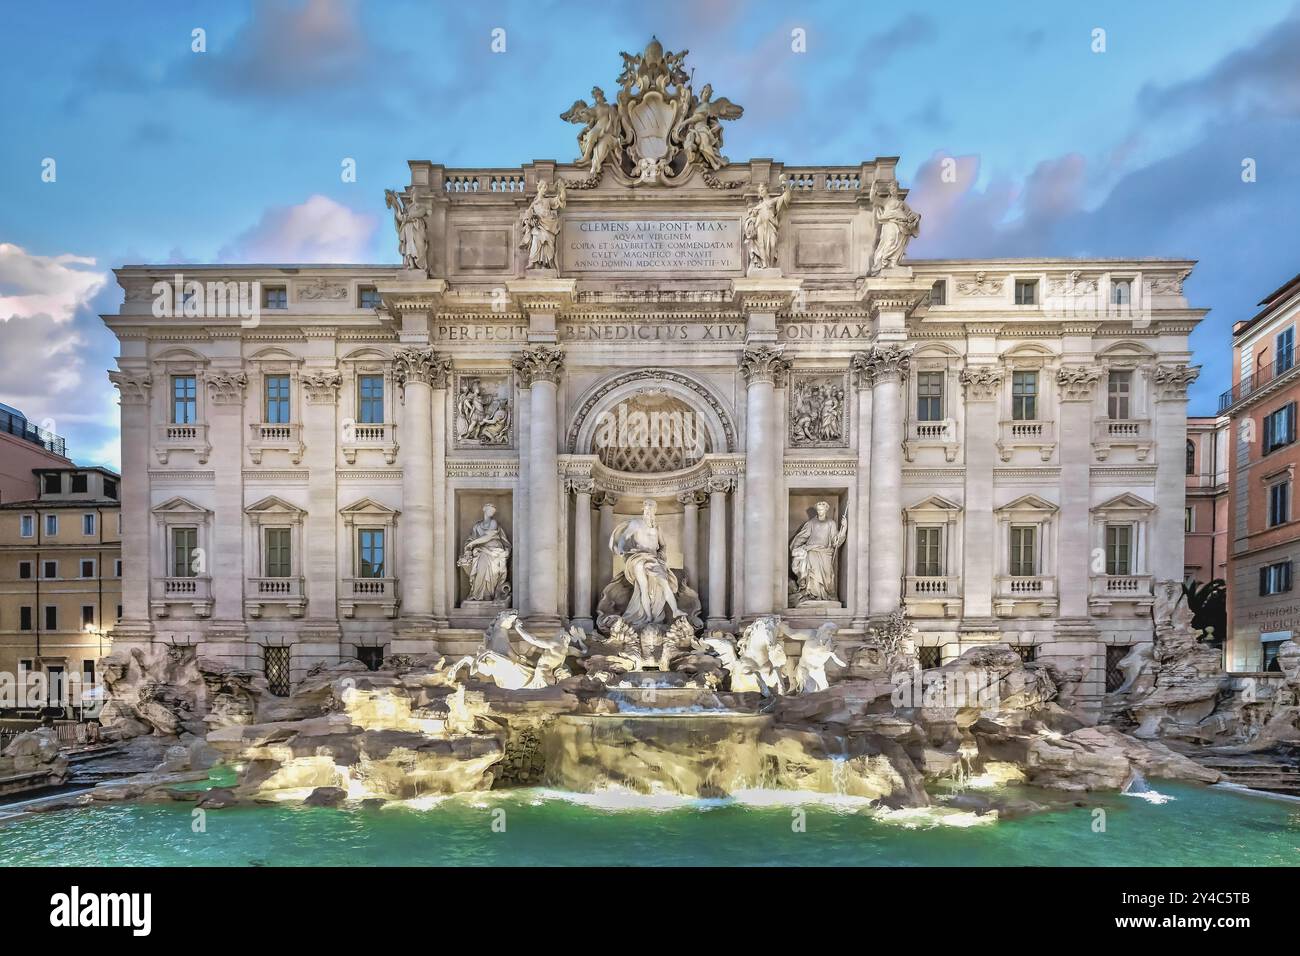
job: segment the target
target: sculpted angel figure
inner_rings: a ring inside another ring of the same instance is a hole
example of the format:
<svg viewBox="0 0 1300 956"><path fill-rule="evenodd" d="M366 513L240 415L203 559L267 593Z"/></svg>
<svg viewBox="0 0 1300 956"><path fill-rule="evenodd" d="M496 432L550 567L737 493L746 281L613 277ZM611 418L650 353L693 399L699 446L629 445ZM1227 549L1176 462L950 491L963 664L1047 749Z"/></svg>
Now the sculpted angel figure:
<svg viewBox="0 0 1300 956"><path fill-rule="evenodd" d="M878 274L883 268L898 266L910 241L919 234L919 215L902 200L897 182L891 181L887 187L883 198L877 197L874 213L878 228L878 235L871 270L872 274Z"/></svg>
<svg viewBox="0 0 1300 956"><path fill-rule="evenodd" d="M722 136L720 119L738 119L743 113L743 108L732 103L724 97L713 101L711 84L705 84L693 109L683 111L683 116L674 133L683 150L687 163L701 162L715 171L729 162L720 152Z"/></svg>
<svg viewBox="0 0 1300 956"><path fill-rule="evenodd" d="M414 201L407 202L393 190L389 189L385 191L386 207L393 210L395 227L398 236L399 248L404 268L427 271L426 248L427 225L425 219L426 212L421 203Z"/></svg>
<svg viewBox="0 0 1300 956"><path fill-rule="evenodd" d="M621 618L634 628L684 616L676 601L677 579L667 563L664 545L656 521L656 502L648 497L643 503L642 515L622 522L614 530L608 543L611 552L624 558L622 573L632 586L633 594Z"/></svg>
<svg viewBox="0 0 1300 956"><path fill-rule="evenodd" d="M503 601L509 596L509 586L507 582L509 557L511 552L511 545L505 533L496 520L496 506L490 502L483 506L483 518L473 526L456 565L465 570L469 578L470 586L466 601Z"/></svg>
<svg viewBox="0 0 1300 956"><path fill-rule="evenodd" d="M844 544L847 533L847 515L842 516L838 526L829 516L830 504L821 500L815 507L815 516L803 524L790 543L791 565L796 587L793 594L797 603L812 601L837 601L835 561L837 550Z"/></svg>
<svg viewBox="0 0 1300 956"><path fill-rule="evenodd" d="M791 202L791 192L783 173L778 180L782 191L774 196L769 195L766 184L759 183L757 201L747 210L743 223L743 235L749 247L749 268L754 269L765 269L776 267L777 244L780 218Z"/></svg>
<svg viewBox="0 0 1300 956"><path fill-rule="evenodd" d="M608 157L617 157L623 141L623 122L618 109L607 101L601 87L593 87L592 93L595 103L589 107L585 100L579 99L559 117L567 122L586 124L578 137L581 154L575 161L576 165L589 166L591 175L597 174Z"/></svg>
<svg viewBox="0 0 1300 956"><path fill-rule="evenodd" d="M556 245L555 241L560 229L560 212L566 204L566 192L563 180L558 180L553 194L545 181L539 182L537 194L532 202L520 215L521 238L519 247L528 249L527 267L532 268L555 268Z"/></svg>

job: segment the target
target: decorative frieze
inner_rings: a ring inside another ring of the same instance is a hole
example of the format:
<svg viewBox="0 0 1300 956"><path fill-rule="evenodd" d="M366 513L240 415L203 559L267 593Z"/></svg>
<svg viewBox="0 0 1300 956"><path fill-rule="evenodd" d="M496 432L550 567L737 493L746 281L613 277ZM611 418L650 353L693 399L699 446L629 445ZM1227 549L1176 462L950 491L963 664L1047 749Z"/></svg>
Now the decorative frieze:
<svg viewBox="0 0 1300 956"><path fill-rule="evenodd" d="M792 372L790 378L791 394L787 415L789 444L793 447L848 447L847 373L829 374L810 372Z"/></svg>
<svg viewBox="0 0 1300 956"><path fill-rule="evenodd" d="M965 388L967 401L984 401L995 400L1000 393L1005 375L1004 369L998 365L978 365L965 367L959 374L959 380Z"/></svg>
<svg viewBox="0 0 1300 956"><path fill-rule="evenodd" d="M1152 379L1157 391L1157 400L1186 400L1188 388L1199 376L1201 366L1191 366L1180 364L1160 364L1155 368Z"/></svg>
<svg viewBox="0 0 1300 956"><path fill-rule="evenodd" d="M113 385L119 390L121 405L147 405L152 383L151 374L122 371L109 371L108 376Z"/></svg>
<svg viewBox="0 0 1300 956"><path fill-rule="evenodd" d="M456 447L490 447L507 448L511 446L513 419L513 409L510 397L510 378L507 372L495 374L458 374L456 379L455 418Z"/></svg>
<svg viewBox="0 0 1300 956"><path fill-rule="evenodd" d="M314 369L303 372L300 379L309 403L314 404L336 404L338 391L342 381L342 373L336 369Z"/></svg>
<svg viewBox="0 0 1300 956"><path fill-rule="evenodd" d="M208 390L209 400L215 405L242 404L247 381L247 374L243 372L230 373L209 371L203 376Z"/></svg>
<svg viewBox="0 0 1300 956"><path fill-rule="evenodd" d="M301 301L334 302L348 300L348 286L344 283L330 281L323 277L318 277L309 284L299 286L297 298Z"/></svg>
<svg viewBox="0 0 1300 956"><path fill-rule="evenodd" d="M1100 367L1088 365L1063 365L1057 371L1057 382L1060 401L1089 401L1093 396L1096 383L1101 379L1103 373Z"/></svg>
<svg viewBox="0 0 1300 956"><path fill-rule="evenodd" d="M959 295L969 297L983 297L1001 295L1004 283L1002 279L989 278L985 272L979 271L970 279L965 279L957 281L957 291Z"/></svg>

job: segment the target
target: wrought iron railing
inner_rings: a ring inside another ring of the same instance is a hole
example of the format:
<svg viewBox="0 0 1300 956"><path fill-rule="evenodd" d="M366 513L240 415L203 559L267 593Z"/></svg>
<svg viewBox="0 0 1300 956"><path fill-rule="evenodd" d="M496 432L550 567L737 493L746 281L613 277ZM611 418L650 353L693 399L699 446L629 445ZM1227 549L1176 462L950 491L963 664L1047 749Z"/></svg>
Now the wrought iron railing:
<svg viewBox="0 0 1300 956"><path fill-rule="evenodd" d="M66 457L66 444L65 439L33 424L20 415L15 415L8 411L0 408L0 432L11 434L31 443L36 444L55 454Z"/></svg>
<svg viewBox="0 0 1300 956"><path fill-rule="evenodd" d="M1257 370L1254 374L1245 376L1230 389L1222 393L1219 400L1219 413L1223 412L1237 402L1247 397L1255 391L1279 377L1291 371L1297 367L1296 357L1293 348L1280 352L1274 362Z"/></svg>

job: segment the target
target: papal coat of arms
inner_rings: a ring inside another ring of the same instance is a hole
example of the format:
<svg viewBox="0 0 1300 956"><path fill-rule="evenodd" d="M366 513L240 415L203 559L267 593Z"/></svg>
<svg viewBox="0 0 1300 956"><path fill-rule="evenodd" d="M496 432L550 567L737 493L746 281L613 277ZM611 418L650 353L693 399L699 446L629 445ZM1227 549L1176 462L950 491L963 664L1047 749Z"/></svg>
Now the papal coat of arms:
<svg viewBox="0 0 1300 956"><path fill-rule="evenodd" d="M560 118L584 126L578 137L581 154L574 163L589 167L592 178L600 175L607 165L633 184L648 183L671 185L686 181L697 167L708 175L728 164L728 158L722 154L722 120L735 120L744 110L723 97L713 98L711 85L706 84L697 96L683 64L688 51L666 53L657 39L652 39L641 55L622 53L624 68L618 79L620 89L614 104L609 103L600 87L592 88L593 104L578 99Z"/></svg>

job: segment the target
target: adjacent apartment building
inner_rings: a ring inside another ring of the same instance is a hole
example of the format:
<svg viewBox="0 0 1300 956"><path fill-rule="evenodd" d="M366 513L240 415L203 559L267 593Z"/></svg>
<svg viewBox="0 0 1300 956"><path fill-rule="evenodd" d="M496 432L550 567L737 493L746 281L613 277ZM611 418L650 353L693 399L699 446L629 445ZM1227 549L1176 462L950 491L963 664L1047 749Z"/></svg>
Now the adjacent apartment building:
<svg viewBox="0 0 1300 956"><path fill-rule="evenodd" d="M66 457L65 440L30 421L21 410L0 402L0 503L36 498L38 490L34 469L70 466L74 463Z"/></svg>
<svg viewBox="0 0 1300 956"><path fill-rule="evenodd" d="M1295 350L1297 317L1300 313L1300 274L1262 300L1257 315L1234 326L1233 388L1221 396L1220 411L1231 419L1230 489L1229 622L1228 669L1235 671L1265 671L1275 669L1277 648L1300 630L1300 601L1294 586L1295 563L1300 556L1300 522L1294 501L1296 469L1300 461L1300 447L1296 442L1297 403L1300 398L1300 371Z"/></svg>
<svg viewBox="0 0 1300 956"><path fill-rule="evenodd" d="M0 699L0 714L24 713L60 703L75 674L85 687L98 681L98 661L111 650L107 633L121 618L121 561L120 475L104 468L68 466L35 469L37 492L30 500L0 503L0 673L15 675L23 699Z"/></svg>

